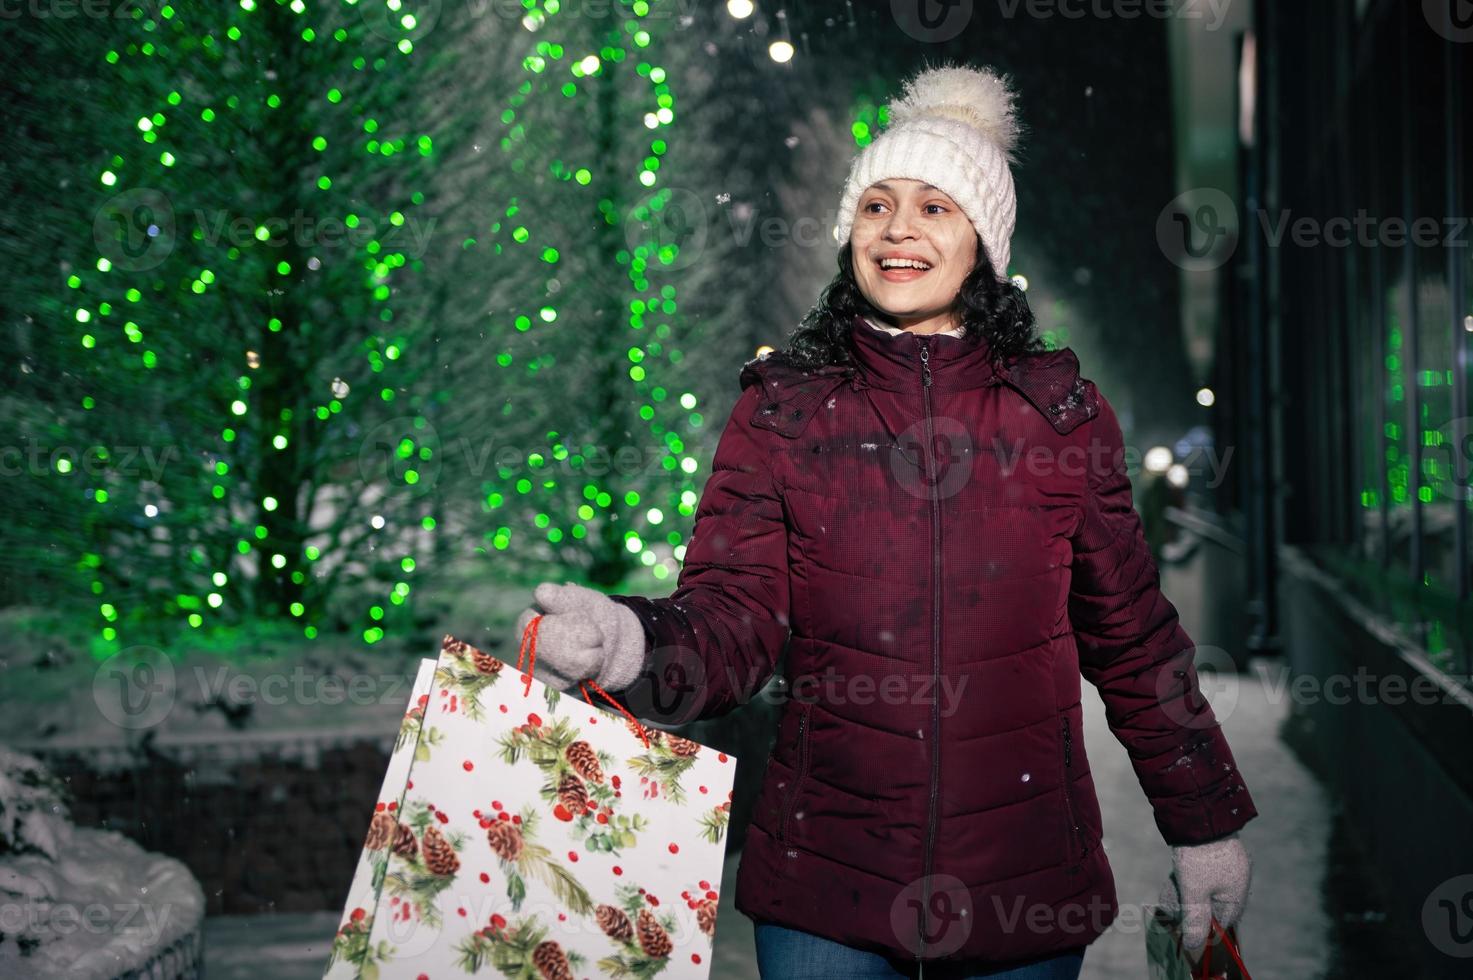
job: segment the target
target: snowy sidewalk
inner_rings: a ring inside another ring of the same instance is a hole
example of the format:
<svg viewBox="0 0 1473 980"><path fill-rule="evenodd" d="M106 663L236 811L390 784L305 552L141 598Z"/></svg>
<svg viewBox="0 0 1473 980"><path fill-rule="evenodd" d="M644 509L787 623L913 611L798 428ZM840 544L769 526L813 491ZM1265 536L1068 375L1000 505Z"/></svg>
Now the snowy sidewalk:
<svg viewBox="0 0 1473 980"><path fill-rule="evenodd" d="M1254 857L1254 876L1249 906L1239 930L1244 954L1255 980L1312 980L1322 975L1332 928L1320 893L1327 855L1331 811L1323 788L1279 739L1279 729L1289 706L1276 700L1253 673L1217 681L1203 681L1260 814L1240 834ZM1087 748L1103 814L1105 845L1114 871L1122 913L1116 924L1088 949L1082 980L1139 980L1146 975L1141 906L1154 904L1170 867L1170 851L1161 839L1123 748L1109 732L1097 694L1086 684L1085 696Z"/></svg>

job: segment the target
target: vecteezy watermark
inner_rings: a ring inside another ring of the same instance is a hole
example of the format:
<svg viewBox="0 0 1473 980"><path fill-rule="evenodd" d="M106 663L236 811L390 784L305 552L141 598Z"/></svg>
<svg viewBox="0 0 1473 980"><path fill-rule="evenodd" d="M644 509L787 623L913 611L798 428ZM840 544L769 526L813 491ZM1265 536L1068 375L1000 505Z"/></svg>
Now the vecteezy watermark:
<svg viewBox="0 0 1473 980"><path fill-rule="evenodd" d="M159 482L162 478L166 467L182 455L178 446L93 445L84 447L66 445L48 446L27 440L22 446L0 446L0 477L63 475L76 474L92 477L110 474Z"/></svg>
<svg viewBox="0 0 1473 980"><path fill-rule="evenodd" d="M1427 674L1375 674L1362 665L1350 672L1321 675L1303 673L1291 675L1287 670L1274 670L1259 661L1253 665L1262 684L1266 701L1274 706L1288 701L1299 706L1325 704L1336 708L1352 704L1399 706L1411 704L1421 706L1461 704L1465 700L1456 681L1443 679Z"/></svg>
<svg viewBox="0 0 1473 980"><path fill-rule="evenodd" d="M1080 945L1108 930L1128 935L1145 933L1158 908L1153 903L1119 903L1102 894L1091 894L1087 898L1056 903L1031 901L1019 894L1008 897L994 893L983 901L975 901L964 882L952 875L939 873L914 879L897 893L891 904L890 921L895 938L908 949L920 951L923 939L926 953L940 956L957 951L978 928L1007 935L1061 935L1078 937Z"/></svg>
<svg viewBox="0 0 1473 980"><path fill-rule="evenodd" d="M1447 956L1457 958L1473 958L1473 874L1464 874L1445 880L1427 896L1422 909L1422 923L1424 932L1433 946Z"/></svg>
<svg viewBox="0 0 1473 980"><path fill-rule="evenodd" d="M144 18L157 20L160 9L168 5L168 0L0 0L0 21L24 18L66 20L81 18L96 20L110 19L131 21Z"/></svg>
<svg viewBox="0 0 1473 980"><path fill-rule="evenodd" d="M591 20L616 20L622 22L628 19L630 11L625 0L560 0L554 5L542 5L556 13L549 13L541 9L529 9L524 0L462 0L465 11L471 17L493 16L517 23L528 30L539 30L544 24L556 21L566 23L568 19L581 18ZM648 3L640 18L641 23L663 20L673 20L681 29L691 25L699 8L699 0L658 0Z"/></svg>
<svg viewBox="0 0 1473 980"><path fill-rule="evenodd" d="M913 497L948 499L961 493L985 472L1003 480L1026 477L1034 482L1057 477L1077 484L1090 474L1103 475L1123 471L1129 479L1140 472L1146 454L1142 448L1093 436L1084 442L1059 449L1033 441L1021 434L994 433L988 441L976 443L967 424L956 417L939 415L910 424L893 442L864 441L857 444L857 453L888 464L889 473L898 487ZM1177 461L1194 480L1204 475L1209 490L1222 484L1235 449L1228 445L1220 455L1216 446L1198 446Z"/></svg>
<svg viewBox="0 0 1473 980"><path fill-rule="evenodd" d="M1203 21L1205 31L1216 31L1225 24L1233 0L996 0L998 10L1004 18L1053 19L1135 20L1142 19L1166 20L1171 19Z"/></svg>
<svg viewBox="0 0 1473 980"><path fill-rule="evenodd" d="M1261 208L1243 216L1233 198L1218 188L1202 187L1187 190L1168 203L1157 216L1156 231L1158 245L1167 259L1185 271L1196 272L1220 268L1232 258L1242 241L1240 222L1247 219L1257 227L1266 248L1395 248L1409 245L1424 248L1469 248L1471 219L1466 216L1380 217L1360 208L1352 215L1319 217L1297 214L1291 209L1270 210Z"/></svg>
<svg viewBox="0 0 1473 980"><path fill-rule="evenodd" d="M935 676L931 673L873 672L842 674L831 663L820 673L805 673L796 675L789 684L774 685L773 693L764 696L777 703L787 700L821 703L830 707L845 705L925 705L939 699L941 716L950 717L956 714L971 674Z"/></svg>
<svg viewBox="0 0 1473 980"><path fill-rule="evenodd" d="M234 707L289 704L310 706L357 705L400 705L408 698L410 678L398 672L344 674L316 672L299 663L288 669L257 674L239 671L229 666L196 666L181 672L164 653L153 647L140 646L121 651L99 664L93 677L93 700L101 715L116 726L130 730L150 729L166 721L176 704L185 704L195 711L218 705Z"/></svg>
<svg viewBox="0 0 1473 980"><path fill-rule="evenodd" d="M142 187L122 191L105 201L93 218L93 238L99 254L118 271L145 271L158 267L172 254L182 233L212 247L231 246L242 249L280 249L289 245L309 249L361 248L374 241L415 258L424 255L439 219L395 212L381 224L374 221L366 207L354 208L354 217L316 216L298 210L289 215L234 216L228 211L196 209L191 216L194 231L182 230L170 197L161 189Z"/></svg>
<svg viewBox="0 0 1473 980"><path fill-rule="evenodd" d="M421 219L413 214L392 216L380 227L362 208L356 208L352 221L334 215L322 216L310 215L299 209L288 215L271 215L255 218L239 216L232 218L230 211L197 209L192 218L201 232L200 240L214 247L223 243L240 248L282 248L290 245L300 248L335 248L345 245L356 248L375 242L416 258L422 256L438 222L437 216Z"/></svg>
<svg viewBox="0 0 1473 980"><path fill-rule="evenodd" d="M1457 43L1466 43L1473 42L1473 0L1421 0L1425 18L1432 29L1445 39Z"/></svg>
<svg viewBox="0 0 1473 980"><path fill-rule="evenodd" d="M1006 20L1026 19L1039 20L1060 19L1073 20L1088 19L1101 20L1174 19L1203 21L1205 31L1216 31L1226 23L1232 0L996 0L987 6L990 12ZM971 22L976 12L974 0L891 0L891 14L898 27L909 36L925 43L943 43L956 38Z"/></svg>
<svg viewBox="0 0 1473 980"><path fill-rule="evenodd" d="M174 904L167 902L155 904L144 902L92 902L81 905L38 900L14 899L0 902L0 932L8 937L31 936L45 943L81 932L101 936L128 936L131 945L144 949L158 946L174 913ZM97 940L89 940L88 945L97 944Z"/></svg>
<svg viewBox="0 0 1473 980"><path fill-rule="evenodd" d="M187 675L193 684L197 704L228 703L234 705L344 705L401 704L408 694L408 677L399 673L339 675L313 672L298 664L286 672L272 672L260 676L232 671L227 665L210 669L195 665Z"/></svg>
<svg viewBox="0 0 1473 980"><path fill-rule="evenodd" d="M1282 209L1274 215L1260 208L1257 218L1270 248L1281 248L1287 242L1299 248L1347 248L1353 245L1367 248L1412 245L1419 247L1468 248L1470 218L1457 216L1405 218L1395 216L1383 218L1372 215L1364 209L1358 209L1354 216L1337 216L1324 219L1295 215L1291 209Z"/></svg>
<svg viewBox="0 0 1473 980"><path fill-rule="evenodd" d="M726 208L727 220L734 243L740 247L747 247L754 238L770 250L793 244L800 248L836 248L833 231L837 224L838 210L831 209L822 217L803 215L793 218L781 215L763 215L760 210L744 200ZM718 203L729 204L728 196L723 194Z"/></svg>
<svg viewBox="0 0 1473 980"><path fill-rule="evenodd" d="M359 474L365 481L382 483L389 492L412 496L429 492L437 483L448 460L455 460L462 471L477 479L491 471L505 480L521 472L530 477L545 477L555 473L567 476L601 477L613 474L623 477L656 476L666 473L665 460L672 455L668 446L660 444L610 446L574 438L552 445L519 445L491 438L479 440L459 436L444 447L434 424L419 416L398 416L375 424L359 443L358 460Z"/></svg>

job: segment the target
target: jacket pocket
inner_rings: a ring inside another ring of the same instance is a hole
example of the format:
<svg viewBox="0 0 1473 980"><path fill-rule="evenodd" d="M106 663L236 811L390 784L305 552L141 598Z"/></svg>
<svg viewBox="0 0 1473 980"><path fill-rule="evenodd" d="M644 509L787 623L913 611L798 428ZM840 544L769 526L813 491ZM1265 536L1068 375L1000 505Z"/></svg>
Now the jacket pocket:
<svg viewBox="0 0 1473 980"><path fill-rule="evenodd" d="M813 702L809 701L804 703L800 713L797 740L798 768L785 796L780 829L780 839L785 845L789 840L789 829L793 811L809 766L811 717Z"/></svg>
<svg viewBox="0 0 1473 980"><path fill-rule="evenodd" d="M1063 796L1065 807L1066 833L1066 852L1070 864L1076 866L1083 861L1090 851L1088 837L1078 819L1073 793L1074 770L1073 763L1073 733L1067 714L1060 717L1063 766Z"/></svg>

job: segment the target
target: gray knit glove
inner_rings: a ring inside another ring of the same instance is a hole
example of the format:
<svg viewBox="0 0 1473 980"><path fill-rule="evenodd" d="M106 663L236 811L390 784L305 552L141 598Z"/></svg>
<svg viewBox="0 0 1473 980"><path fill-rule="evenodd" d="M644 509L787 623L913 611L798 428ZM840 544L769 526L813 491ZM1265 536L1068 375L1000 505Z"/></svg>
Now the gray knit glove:
<svg viewBox="0 0 1473 980"><path fill-rule="evenodd" d="M591 678L611 694L633 685L643 664L646 643L642 623L632 610L597 591L569 582L560 585L546 582L534 588L534 600L540 608L528 608L518 617L514 642L519 648L528 623L539 614L545 615L538 627L533 674L543 682L564 692L577 688L581 680Z"/></svg>
<svg viewBox="0 0 1473 980"><path fill-rule="evenodd" d="M1215 918L1225 929L1236 924L1242 914L1248 897L1251 875L1251 858L1235 833L1205 844L1172 848L1173 872L1160 893L1160 905L1171 917L1181 923L1183 946L1196 958L1207 943L1211 918Z"/></svg>

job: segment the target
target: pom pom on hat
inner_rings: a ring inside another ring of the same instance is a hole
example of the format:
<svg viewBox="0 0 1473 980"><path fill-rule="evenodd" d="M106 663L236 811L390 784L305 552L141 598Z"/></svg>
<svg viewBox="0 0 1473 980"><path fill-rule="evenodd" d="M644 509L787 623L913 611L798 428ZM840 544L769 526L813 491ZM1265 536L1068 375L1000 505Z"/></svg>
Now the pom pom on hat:
<svg viewBox="0 0 1473 980"><path fill-rule="evenodd" d="M1006 77L990 69L948 66L923 70L905 83L901 97L890 104L890 126L904 125L907 121L923 115L938 115L956 119L974 128L999 148L1010 163L1015 163L1015 150L1023 129L1016 115L1016 95L1010 87Z"/></svg>
<svg viewBox="0 0 1473 980"><path fill-rule="evenodd" d="M1010 241L1015 226L1016 196L1011 170L1024 129L1016 114L1016 96L1006 76L991 69L945 65L923 69L904 83L901 95L888 105L888 127L855 157L844 187L833 237L840 246L849 240L860 196L872 184L890 178L929 182L952 198L974 225L999 279L1006 279L1011 256Z"/></svg>

